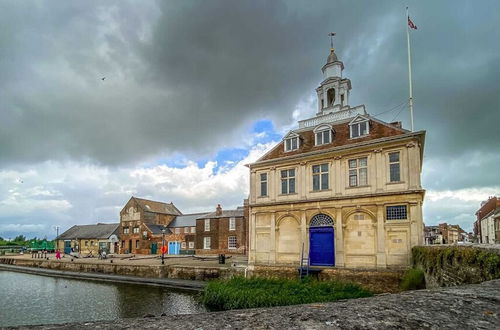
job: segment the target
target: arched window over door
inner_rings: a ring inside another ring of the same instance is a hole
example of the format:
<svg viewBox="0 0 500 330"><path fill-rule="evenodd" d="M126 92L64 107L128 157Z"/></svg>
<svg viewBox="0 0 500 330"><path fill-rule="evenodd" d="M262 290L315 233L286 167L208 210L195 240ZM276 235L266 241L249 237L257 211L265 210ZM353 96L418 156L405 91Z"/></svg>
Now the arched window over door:
<svg viewBox="0 0 500 330"><path fill-rule="evenodd" d="M333 220L330 216L323 214L317 214L312 218L310 223L310 227L317 227L328 226L332 226L334 225L334 221Z"/></svg>

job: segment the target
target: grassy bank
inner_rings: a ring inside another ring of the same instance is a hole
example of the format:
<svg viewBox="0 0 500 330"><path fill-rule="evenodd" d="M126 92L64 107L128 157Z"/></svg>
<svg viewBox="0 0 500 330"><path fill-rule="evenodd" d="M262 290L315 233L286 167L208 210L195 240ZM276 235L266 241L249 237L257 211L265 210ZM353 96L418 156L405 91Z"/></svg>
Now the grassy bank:
<svg viewBox="0 0 500 330"><path fill-rule="evenodd" d="M356 284L321 281L317 281L309 279L301 280L276 279L254 278L246 279L241 277L237 277L229 280L215 280L210 282L205 289L202 296L202 301L209 309L216 310L223 310L290 305L319 302L328 302L343 299L347 299L365 297L370 297L372 293Z"/></svg>

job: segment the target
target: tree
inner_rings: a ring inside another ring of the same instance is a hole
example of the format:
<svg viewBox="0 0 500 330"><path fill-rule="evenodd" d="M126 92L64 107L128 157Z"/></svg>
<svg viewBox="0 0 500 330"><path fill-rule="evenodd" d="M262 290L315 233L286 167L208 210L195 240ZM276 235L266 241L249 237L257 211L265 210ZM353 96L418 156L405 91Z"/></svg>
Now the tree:
<svg viewBox="0 0 500 330"><path fill-rule="evenodd" d="M23 235L19 235L15 237L13 241L18 242L24 242L26 241L26 237Z"/></svg>

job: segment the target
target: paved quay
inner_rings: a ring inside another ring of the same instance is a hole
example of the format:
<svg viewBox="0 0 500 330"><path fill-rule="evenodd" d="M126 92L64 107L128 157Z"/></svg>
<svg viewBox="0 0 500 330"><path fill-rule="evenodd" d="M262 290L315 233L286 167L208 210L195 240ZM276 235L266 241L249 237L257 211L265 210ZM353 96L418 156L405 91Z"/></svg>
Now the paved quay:
<svg viewBox="0 0 500 330"><path fill-rule="evenodd" d="M64 271L30 267L6 265L0 264L0 270L12 271L39 275L60 277L72 279L91 280L116 282L134 284L148 285L168 287L178 289L200 291L206 286L206 282L202 281L176 279L168 278L149 278L129 276L92 273Z"/></svg>
<svg viewBox="0 0 500 330"><path fill-rule="evenodd" d="M386 294L368 298L327 303L268 308L228 311L224 312L128 319L124 319L112 321L23 327L29 329L197 329L201 330L218 329L500 329L500 279L478 284L408 292L396 294Z"/></svg>

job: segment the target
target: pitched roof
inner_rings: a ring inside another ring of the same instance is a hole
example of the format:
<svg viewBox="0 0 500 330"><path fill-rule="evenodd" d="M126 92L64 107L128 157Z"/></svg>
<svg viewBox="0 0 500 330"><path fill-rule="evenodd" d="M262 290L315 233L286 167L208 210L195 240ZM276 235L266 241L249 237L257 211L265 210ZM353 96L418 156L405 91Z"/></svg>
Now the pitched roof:
<svg viewBox="0 0 500 330"><path fill-rule="evenodd" d="M314 151L349 145L376 139L393 136L402 135L410 132L395 125L384 122L368 115L364 115L370 122L369 134L368 135L352 139L350 137L349 123L354 117L345 120L328 123L322 123L319 125L331 124L333 132L332 143L315 146L315 140L314 127L310 127L293 130L294 133L298 134L301 140L299 148L293 151L285 152L283 145L284 141L282 141L267 153L255 162L257 163L263 161L282 158L283 157L291 156Z"/></svg>
<svg viewBox="0 0 500 330"><path fill-rule="evenodd" d="M139 198L135 197L131 197L136 200L136 201L143 210L147 212L164 214L175 215L180 215L183 213L178 209L177 209L173 203L166 203L155 201Z"/></svg>
<svg viewBox="0 0 500 330"><path fill-rule="evenodd" d="M173 231L163 225L159 224L145 224L149 229L153 235L161 235L162 233L162 229L165 228L165 234L171 234L172 232Z"/></svg>
<svg viewBox="0 0 500 330"><path fill-rule="evenodd" d="M216 215L216 211L211 213L206 214L197 218L198 219L220 218L231 217L243 217L244 215L244 209L242 208L238 208L235 210L223 210L221 215Z"/></svg>
<svg viewBox="0 0 500 330"><path fill-rule="evenodd" d="M206 212L202 213L188 214L178 216L167 226L170 227L189 227L196 226L196 219L200 217L209 214Z"/></svg>
<svg viewBox="0 0 500 330"><path fill-rule="evenodd" d="M108 239L111 235L119 233L118 232L119 223L97 223L99 224L87 225L75 225L63 233L59 235L56 239L62 240L67 239Z"/></svg>

